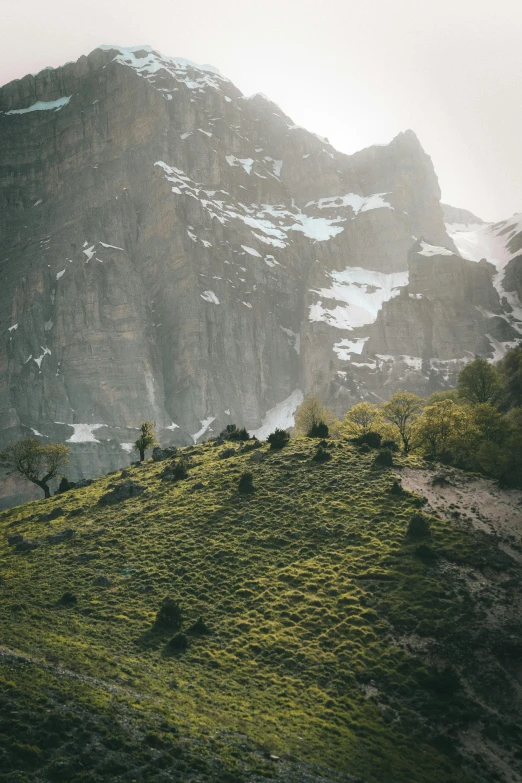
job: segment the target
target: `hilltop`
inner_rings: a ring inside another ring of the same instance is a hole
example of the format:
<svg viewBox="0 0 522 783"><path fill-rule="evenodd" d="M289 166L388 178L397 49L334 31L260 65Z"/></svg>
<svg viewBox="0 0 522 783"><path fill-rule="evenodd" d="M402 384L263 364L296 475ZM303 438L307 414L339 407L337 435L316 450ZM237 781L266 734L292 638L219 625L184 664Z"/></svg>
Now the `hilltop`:
<svg viewBox="0 0 522 783"><path fill-rule="evenodd" d="M514 491L505 496L488 481L447 469L445 476L417 458L394 457L394 469L375 466L376 453L343 440L326 443L330 461L313 462L318 441L298 437L281 451L269 451L267 445L223 456L224 447L212 441L177 452L189 463L188 478L173 481L171 459L134 465L94 481L91 485L0 513L0 713L0 781L210 781L241 783L265 781L391 783L484 783L522 780L520 659L521 554L519 525L514 523L521 494ZM510 526L491 528L473 506L474 482L513 512ZM157 625L158 612L167 597L179 604L183 621ZM417 478L429 488L428 498L400 488L395 476L404 474L404 488ZM252 471L254 493L237 492L242 472Z"/></svg>

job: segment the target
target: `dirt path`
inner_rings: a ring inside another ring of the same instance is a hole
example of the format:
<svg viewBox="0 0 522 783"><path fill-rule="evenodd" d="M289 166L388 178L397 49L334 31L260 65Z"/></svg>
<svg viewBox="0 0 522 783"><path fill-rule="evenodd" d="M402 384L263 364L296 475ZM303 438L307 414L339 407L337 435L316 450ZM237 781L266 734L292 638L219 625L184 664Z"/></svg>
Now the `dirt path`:
<svg viewBox="0 0 522 783"><path fill-rule="evenodd" d="M404 488L424 496L428 501L428 507L431 511L489 534L495 534L500 538L499 547L517 562L522 562L522 491L514 489L500 489L495 481L466 474L448 468L433 470L410 468L402 468L398 473ZM432 482L440 476L444 477L443 484Z"/></svg>

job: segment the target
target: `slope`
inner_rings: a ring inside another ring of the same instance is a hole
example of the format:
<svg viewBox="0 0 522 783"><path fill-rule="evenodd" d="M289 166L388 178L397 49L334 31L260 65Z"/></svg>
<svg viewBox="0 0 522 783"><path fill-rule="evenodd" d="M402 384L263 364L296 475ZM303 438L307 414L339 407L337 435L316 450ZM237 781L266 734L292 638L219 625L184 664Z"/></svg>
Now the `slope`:
<svg viewBox="0 0 522 783"><path fill-rule="evenodd" d="M464 517L425 516L431 531L423 539L407 537L408 525L424 503L420 496L396 490L393 471L374 466L375 452L363 453L346 441L327 444L330 461L315 463L316 441L298 438L281 452L243 448L228 456L215 441L181 451L190 466L187 479L175 481L169 461L147 462L96 480L90 487L2 512L0 645L2 715L0 780L218 781L232 783L263 780L452 783L520 780L520 678L520 567L491 536L473 530ZM154 620L165 596L179 601L184 617L181 629L157 627ZM244 496L236 491L242 471L251 469L256 492ZM470 752L469 735L479 737Z"/></svg>

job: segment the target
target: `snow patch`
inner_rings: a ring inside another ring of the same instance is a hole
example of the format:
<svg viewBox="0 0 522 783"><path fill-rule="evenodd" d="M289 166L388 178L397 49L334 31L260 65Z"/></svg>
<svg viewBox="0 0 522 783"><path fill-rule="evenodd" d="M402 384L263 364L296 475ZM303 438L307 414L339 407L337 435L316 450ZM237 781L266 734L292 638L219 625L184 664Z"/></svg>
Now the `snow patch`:
<svg viewBox="0 0 522 783"><path fill-rule="evenodd" d="M333 271L330 276L334 282L330 288L326 289L312 290L312 292L323 298L335 299L346 304L339 305L332 309L325 309L322 304L322 299L310 306L309 321L323 321L337 328L350 330L359 327L374 323L384 303L395 297L400 293L400 289L408 284L408 272L388 273L378 272L357 267L350 267L341 272Z"/></svg>
<svg viewBox="0 0 522 783"><path fill-rule="evenodd" d="M47 355L51 355L51 350L46 347L41 346L41 348L43 352L39 357L34 359L35 363L38 365L39 369L41 369L41 365L44 357Z"/></svg>
<svg viewBox="0 0 522 783"><path fill-rule="evenodd" d="M196 433L191 436L195 444L201 436L202 437L207 431L212 423L215 419L215 417L209 417L203 420L199 420L202 426L200 430Z"/></svg>
<svg viewBox="0 0 522 783"><path fill-rule="evenodd" d="M258 251L248 246L242 245L241 244L242 249L246 252L252 256L261 258L262 257Z"/></svg>
<svg viewBox="0 0 522 783"><path fill-rule="evenodd" d="M65 441L71 443L84 443L88 442L99 443L101 442L94 437L94 431L107 425L101 424L88 424L79 423L75 424L69 424L66 426L71 426L74 430L73 435Z"/></svg>
<svg viewBox="0 0 522 783"><path fill-rule="evenodd" d="M5 113L7 115L12 115L23 114L35 111L41 111L52 110L57 111L70 102L72 96L66 96L53 101L38 101L27 108L10 110ZM36 203L41 203L41 199L40 202Z"/></svg>
<svg viewBox="0 0 522 783"><path fill-rule="evenodd" d="M365 344L369 337L365 337L363 338L356 338L352 340L345 338L341 339L338 343L334 344L333 349L341 361L350 361L352 353L360 355L362 352Z"/></svg>
<svg viewBox="0 0 522 783"><path fill-rule="evenodd" d="M322 198L317 201L307 202L306 207L314 205L321 209L330 209L350 206L356 216L360 213L377 209L385 208L393 210L393 206L383 198L390 194L385 192L373 194L365 197L354 193L349 193L342 196L335 196Z"/></svg>
<svg viewBox="0 0 522 783"><path fill-rule="evenodd" d="M201 298L210 303L212 303L217 305L221 304L218 298L214 292L210 290L206 290L203 294L200 294Z"/></svg>
<svg viewBox="0 0 522 783"><path fill-rule="evenodd" d="M64 269L57 273L56 276L56 280L58 280L62 278L65 273L66 269L64 267Z"/></svg>
<svg viewBox="0 0 522 783"><path fill-rule="evenodd" d="M304 399L304 395L301 389L296 389L286 399L267 411L259 428L253 431L249 431L249 435L257 437L260 440L265 440L276 428L283 429L287 429L295 425L295 412Z"/></svg>
<svg viewBox="0 0 522 783"><path fill-rule="evenodd" d="M133 442L121 442L120 445L121 449L127 453L132 453L135 447ZM98 442L100 441L95 441Z"/></svg>
<svg viewBox="0 0 522 783"><path fill-rule="evenodd" d="M18 328L18 323L15 324L8 328L8 332L10 332L10 333L17 330Z"/></svg>
<svg viewBox="0 0 522 783"><path fill-rule="evenodd" d="M292 330L285 327L281 326L279 327L290 339L290 344L299 356L300 353L300 335L296 333Z"/></svg>
<svg viewBox="0 0 522 783"><path fill-rule="evenodd" d="M449 256L455 256L454 252L444 247L432 245L422 240L421 245L422 249L418 251L418 255L422 255L428 257L440 255Z"/></svg>

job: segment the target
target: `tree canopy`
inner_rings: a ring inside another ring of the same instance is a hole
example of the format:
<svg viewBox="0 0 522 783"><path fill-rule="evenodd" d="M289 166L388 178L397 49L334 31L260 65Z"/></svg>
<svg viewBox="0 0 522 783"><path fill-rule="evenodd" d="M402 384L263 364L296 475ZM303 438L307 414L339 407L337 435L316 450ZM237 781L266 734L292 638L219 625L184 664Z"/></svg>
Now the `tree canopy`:
<svg viewBox="0 0 522 783"><path fill-rule="evenodd" d="M8 475L17 474L38 486L43 490L46 498L50 497L49 482L58 477L60 469L68 462L70 448L64 444L44 444L36 438L27 437L15 443L8 445L0 455L0 465L7 471Z"/></svg>
<svg viewBox="0 0 522 783"><path fill-rule="evenodd" d="M159 445L157 441L155 431L154 433L155 421L143 421L140 425L140 429L141 433L139 437L135 442L134 446L140 455L140 461L143 461L145 457L145 451Z"/></svg>

